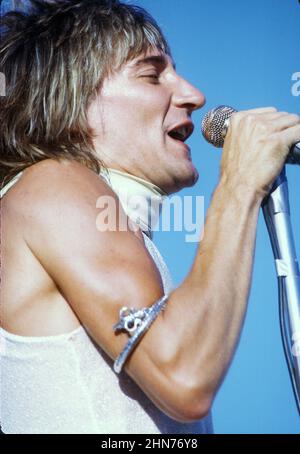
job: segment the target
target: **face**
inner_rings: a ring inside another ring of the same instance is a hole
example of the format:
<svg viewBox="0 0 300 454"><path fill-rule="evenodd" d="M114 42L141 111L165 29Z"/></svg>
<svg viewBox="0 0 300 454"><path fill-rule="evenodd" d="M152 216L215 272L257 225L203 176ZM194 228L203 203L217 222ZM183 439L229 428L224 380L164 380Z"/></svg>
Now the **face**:
<svg viewBox="0 0 300 454"><path fill-rule="evenodd" d="M198 180L198 173L191 160L190 148L184 143L193 131L193 125L191 119L192 112L205 104L205 96L177 74L170 57L155 50L151 50L146 54L128 62L119 70L105 80L100 93L91 103L88 109L87 116L89 125L95 134L94 143L95 150L106 166L121 170L147 180L158 186L169 194L177 191L187 186L192 186Z"/></svg>

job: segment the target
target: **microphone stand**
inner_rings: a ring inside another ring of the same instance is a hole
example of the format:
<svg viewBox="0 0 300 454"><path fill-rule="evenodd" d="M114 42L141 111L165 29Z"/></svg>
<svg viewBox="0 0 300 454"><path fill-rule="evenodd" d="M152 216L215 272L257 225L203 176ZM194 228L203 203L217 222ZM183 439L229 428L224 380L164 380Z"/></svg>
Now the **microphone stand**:
<svg viewBox="0 0 300 454"><path fill-rule="evenodd" d="M299 413L300 415L300 275L291 223L288 185L285 168L276 180L270 193L264 200L262 206L265 221L267 226L275 261L276 271L278 279L279 301L279 312L281 333L285 355L292 383L294 393Z"/></svg>

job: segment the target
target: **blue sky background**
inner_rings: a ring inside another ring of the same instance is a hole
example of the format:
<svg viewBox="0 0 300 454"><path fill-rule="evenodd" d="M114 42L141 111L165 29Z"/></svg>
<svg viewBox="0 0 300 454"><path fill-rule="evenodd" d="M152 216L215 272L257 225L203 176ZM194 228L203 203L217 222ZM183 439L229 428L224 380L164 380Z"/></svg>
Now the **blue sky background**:
<svg viewBox="0 0 300 454"><path fill-rule="evenodd" d="M133 3L144 7L152 13L162 27L171 45L179 72L202 90L207 98L207 103L202 111L195 113L194 119L198 128L190 140L194 161L200 173L200 179L195 187L182 191L182 195L204 195L206 211L213 191L218 179L218 169L221 152L206 143L200 134L200 124L203 113L219 104L230 104L238 110L273 105L281 110L300 113L300 97L292 96L292 74L300 71L299 43L300 6L297 0L254 0L248 1L226 0L137 0ZM259 221L253 281L246 320L238 349L230 369L214 403L213 410L216 433L300 433L300 420L294 400L281 343L278 314L277 285L272 253L262 214ZM172 273L176 285L180 284L191 267L196 250L197 243L185 243L185 232L168 233L160 232L155 235L155 240L166 260ZM292 217L298 255L300 251L300 201L299 194L300 168L288 166L287 172L289 182ZM1 7L9 4L12 0L3 0Z"/></svg>
<svg viewBox="0 0 300 454"><path fill-rule="evenodd" d="M250 1L224 0L138 0L132 2L144 7L152 13L162 27L171 45L178 71L204 92L207 98L207 103L203 110L194 114L194 119L198 128L189 142L192 147L193 159L200 173L200 179L194 188L181 191L182 195L204 195L206 210L217 181L221 150L215 149L204 141L200 132L200 124L204 112L217 105L228 104L239 110L265 106L274 106L279 109L300 114L300 97L292 96L292 74L300 71L299 46L300 6L297 0L254 0ZM253 281L246 320L238 349L230 369L214 403L213 410L216 433L300 433L300 420L294 400L281 342L278 312L277 283L272 252L262 214L259 221ZM195 255L197 244L185 242L185 233L168 233L160 232L155 234L155 240L167 262L177 285L183 280L189 270ZM300 167L287 166L290 193L291 209L298 256L300 252Z"/></svg>

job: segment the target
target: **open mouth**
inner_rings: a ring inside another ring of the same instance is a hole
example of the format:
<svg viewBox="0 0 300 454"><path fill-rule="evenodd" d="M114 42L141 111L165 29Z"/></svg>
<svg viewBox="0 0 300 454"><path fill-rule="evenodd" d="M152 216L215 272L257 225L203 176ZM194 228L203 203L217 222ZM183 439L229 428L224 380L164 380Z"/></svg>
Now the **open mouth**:
<svg viewBox="0 0 300 454"><path fill-rule="evenodd" d="M178 125L174 127L170 130L168 132L169 137L177 141L179 141L183 143L190 137L193 132L194 128L194 126L192 122L186 122Z"/></svg>

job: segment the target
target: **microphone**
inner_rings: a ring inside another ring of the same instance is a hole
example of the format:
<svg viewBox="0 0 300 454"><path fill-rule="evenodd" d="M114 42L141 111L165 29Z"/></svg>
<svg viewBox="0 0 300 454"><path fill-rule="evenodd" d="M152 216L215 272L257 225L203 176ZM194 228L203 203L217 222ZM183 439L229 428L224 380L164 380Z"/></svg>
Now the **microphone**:
<svg viewBox="0 0 300 454"><path fill-rule="evenodd" d="M214 146L219 148L223 147L224 142L227 131L229 127L230 119L231 115L237 111L233 108L229 106L221 105L207 112L203 119L202 124L202 133L205 139ZM286 163L291 164L295 164L300 165L300 142L293 145L287 157Z"/></svg>

